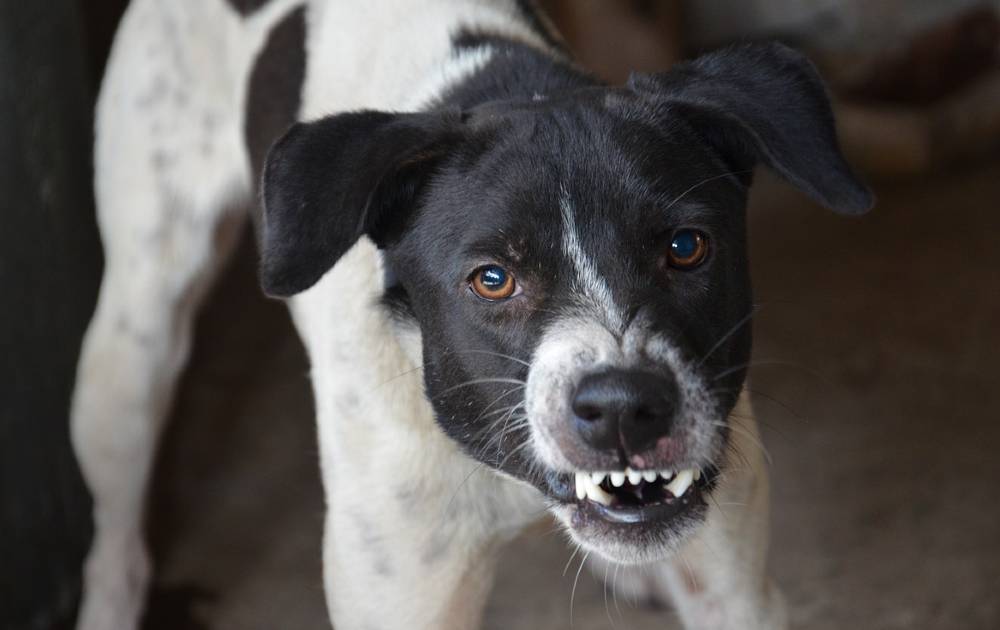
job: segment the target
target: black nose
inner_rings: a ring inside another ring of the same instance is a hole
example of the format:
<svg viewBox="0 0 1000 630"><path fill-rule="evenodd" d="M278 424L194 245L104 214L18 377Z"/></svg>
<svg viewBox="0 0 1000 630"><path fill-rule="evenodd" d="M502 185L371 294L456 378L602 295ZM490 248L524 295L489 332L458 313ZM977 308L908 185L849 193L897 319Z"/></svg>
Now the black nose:
<svg viewBox="0 0 1000 630"><path fill-rule="evenodd" d="M621 452L622 448L628 454L640 453L652 447L659 438L669 434L677 408L678 388L674 377L644 371L615 369L588 375L582 379L575 392L572 404L576 429L587 444L599 450Z"/></svg>

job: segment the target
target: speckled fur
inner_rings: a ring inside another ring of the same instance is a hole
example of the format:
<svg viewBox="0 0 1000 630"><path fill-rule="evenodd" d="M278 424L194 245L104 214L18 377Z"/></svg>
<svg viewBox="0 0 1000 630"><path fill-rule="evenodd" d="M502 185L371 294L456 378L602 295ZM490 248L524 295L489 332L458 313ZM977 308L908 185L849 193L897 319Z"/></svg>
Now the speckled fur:
<svg viewBox="0 0 1000 630"><path fill-rule="evenodd" d="M231 249L253 191L250 161L242 139L246 79L271 26L306 0L274 0L246 16L222 0L133 0L119 31L97 107L96 190L107 263L99 303L84 343L72 411L73 442L95 502L96 537L87 562L79 630L134 630L138 626L151 569L141 530L144 495L160 429L189 349L193 316L216 272ZM545 510L536 490L486 469L461 453L436 425L419 378L396 378L420 364L419 332L401 330L377 304L384 276L378 251L363 239L314 286L288 302L295 322L308 350L315 392L322 476L328 505L323 554L325 591L330 615L337 628L475 629L491 582L495 551ZM547 48L512 0L389 0L362 2L308 0L307 75L302 95L301 120L364 107L404 111L419 107L490 58L488 46L455 57L449 36L458 26L475 27ZM753 503L742 519L722 518L717 512L682 555L704 588L696 594L679 586L675 562L663 562L645 588L674 595L688 628L781 628L781 604L769 595L762 570L766 540L766 474L756 458L750 471L733 470L724 485L728 502ZM379 496L353 491L371 470L390 470L395 472Z"/></svg>

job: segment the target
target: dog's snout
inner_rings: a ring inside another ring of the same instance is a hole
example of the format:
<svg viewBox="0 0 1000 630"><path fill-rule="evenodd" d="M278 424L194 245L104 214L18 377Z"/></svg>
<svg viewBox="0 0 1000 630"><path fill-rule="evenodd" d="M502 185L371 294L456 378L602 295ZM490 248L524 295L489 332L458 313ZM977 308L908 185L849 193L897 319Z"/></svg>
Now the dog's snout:
<svg viewBox="0 0 1000 630"><path fill-rule="evenodd" d="M572 407L577 431L588 445L598 450L619 452L623 449L628 454L640 453L654 446L657 440L670 432L677 408L678 390L676 382L672 377L644 371L615 369L588 375L581 380L573 396Z"/></svg>

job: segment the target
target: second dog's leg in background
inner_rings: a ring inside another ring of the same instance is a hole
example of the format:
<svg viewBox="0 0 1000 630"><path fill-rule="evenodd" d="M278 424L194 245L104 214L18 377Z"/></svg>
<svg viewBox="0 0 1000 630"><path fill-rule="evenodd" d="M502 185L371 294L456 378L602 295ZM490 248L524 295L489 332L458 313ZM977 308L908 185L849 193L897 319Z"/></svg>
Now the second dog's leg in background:
<svg viewBox="0 0 1000 630"><path fill-rule="evenodd" d="M98 104L95 165L98 220L105 251L105 268L97 308L84 340L71 411L72 442L94 502L95 536L86 563L78 627L82 630L133 630L139 624L151 571L142 531L145 495L161 429L188 354L196 311L217 270L230 252L244 223L245 209L238 203L249 198L249 174L241 138L237 78L211 72L224 57L223 42L186 31L191 45L183 48L173 38L186 27L176 23L190 5L134 0L125 15L114 46Z"/></svg>

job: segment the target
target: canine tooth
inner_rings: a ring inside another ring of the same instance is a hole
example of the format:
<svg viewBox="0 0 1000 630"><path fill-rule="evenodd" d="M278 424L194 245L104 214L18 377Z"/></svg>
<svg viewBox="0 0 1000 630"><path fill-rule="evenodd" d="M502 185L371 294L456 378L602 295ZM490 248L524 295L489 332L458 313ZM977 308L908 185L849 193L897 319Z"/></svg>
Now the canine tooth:
<svg viewBox="0 0 1000 630"><path fill-rule="evenodd" d="M607 473L599 472L593 472L590 476L592 481L594 485L599 485L604 479Z"/></svg>
<svg viewBox="0 0 1000 630"><path fill-rule="evenodd" d="M667 485L667 489L676 497L681 497L691 485L693 481L694 472L690 469L686 469L678 472L675 478Z"/></svg>
<svg viewBox="0 0 1000 630"><path fill-rule="evenodd" d="M643 474L639 471L635 471L630 469L626 469L626 473L628 478L628 482L632 485L638 485L643 478Z"/></svg>
<svg viewBox="0 0 1000 630"><path fill-rule="evenodd" d="M652 483L656 481L658 474L656 471L645 471L641 473L643 478L646 482Z"/></svg>
<svg viewBox="0 0 1000 630"><path fill-rule="evenodd" d="M625 473L621 472L612 472L608 475L610 476L611 485L615 487L620 487L624 484L625 480Z"/></svg>
<svg viewBox="0 0 1000 630"><path fill-rule="evenodd" d="M606 506L610 505L612 501L612 497L595 483L588 483L586 489L586 494L588 499Z"/></svg>
<svg viewBox="0 0 1000 630"><path fill-rule="evenodd" d="M588 479L587 473L577 472L575 475L576 495L579 500L583 500L586 496L586 490Z"/></svg>

